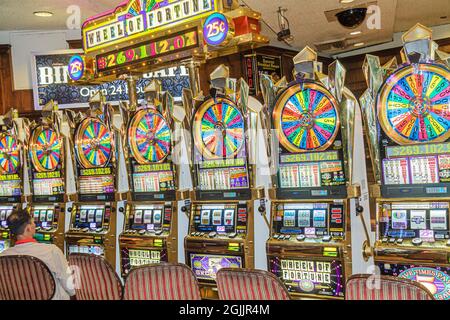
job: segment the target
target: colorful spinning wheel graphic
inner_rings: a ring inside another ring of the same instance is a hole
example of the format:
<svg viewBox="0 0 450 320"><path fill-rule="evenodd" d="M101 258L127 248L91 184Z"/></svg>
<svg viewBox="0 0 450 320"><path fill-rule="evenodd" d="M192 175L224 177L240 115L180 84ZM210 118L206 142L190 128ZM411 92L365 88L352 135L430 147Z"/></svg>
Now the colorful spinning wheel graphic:
<svg viewBox="0 0 450 320"><path fill-rule="evenodd" d="M282 93L277 102L274 109L273 114L275 128L280 142L288 151L293 152L323 151L327 149L334 141L339 131L340 122L339 117L338 105L335 99L329 91L321 85L309 82L292 86Z"/></svg>
<svg viewBox="0 0 450 320"><path fill-rule="evenodd" d="M381 126L386 134L399 144L407 144L446 141L450 136L450 71L441 66L429 64L417 64L407 66L398 70L388 78L380 91L377 102L378 116Z"/></svg>
<svg viewBox="0 0 450 320"><path fill-rule="evenodd" d="M20 159L20 152L16 137L7 133L3 132L4 133L0 133L0 172L4 174L12 174L17 173L19 167Z"/></svg>
<svg viewBox="0 0 450 320"><path fill-rule="evenodd" d="M199 151L208 158L228 158L236 156L244 144L245 140L245 135L244 120L241 113L233 102L224 98L217 98L215 103L213 99L208 100L201 105L194 117L193 134L194 132L194 143Z"/></svg>
<svg viewBox="0 0 450 320"><path fill-rule="evenodd" d="M87 118L82 122L78 128L75 136L76 138L76 151L79 163L85 168L89 168L104 167L109 161L112 155L112 135L111 133L104 123L97 119L91 118Z"/></svg>
<svg viewBox="0 0 450 320"><path fill-rule="evenodd" d="M154 109L146 109L136 113L132 120L128 131L129 135L129 144L134 157L138 163L143 164L159 162L163 161L170 154L171 140L171 133L168 124L162 115Z"/></svg>
<svg viewBox="0 0 450 320"><path fill-rule="evenodd" d="M30 142L30 155L34 166L37 171L41 172L50 171L54 171L57 167L60 162L61 158L62 146L62 140L55 131L51 128L44 127L40 126L33 131Z"/></svg>

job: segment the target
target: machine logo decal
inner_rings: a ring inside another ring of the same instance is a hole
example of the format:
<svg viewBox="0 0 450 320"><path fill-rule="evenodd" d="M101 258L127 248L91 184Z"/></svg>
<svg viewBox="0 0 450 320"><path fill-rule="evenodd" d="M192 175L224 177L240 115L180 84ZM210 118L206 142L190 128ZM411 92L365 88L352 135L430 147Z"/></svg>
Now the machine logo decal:
<svg viewBox="0 0 450 320"><path fill-rule="evenodd" d="M419 282L423 285L434 295L435 299L440 300L450 300L450 276L442 271L436 269L425 267L413 267L415 268L408 269L400 273L399 276L400 278L404 278Z"/></svg>

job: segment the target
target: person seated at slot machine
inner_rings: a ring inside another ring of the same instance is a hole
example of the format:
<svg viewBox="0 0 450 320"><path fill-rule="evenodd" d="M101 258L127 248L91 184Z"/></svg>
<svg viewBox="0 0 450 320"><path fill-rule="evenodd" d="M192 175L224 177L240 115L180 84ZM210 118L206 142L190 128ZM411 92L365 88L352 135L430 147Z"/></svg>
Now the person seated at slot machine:
<svg viewBox="0 0 450 320"><path fill-rule="evenodd" d="M1 253L0 256L26 255L36 257L46 264L54 277L56 286L53 300L70 300L71 296L75 296L75 290L68 263L62 251L56 246L52 244L48 244L38 243L34 238L36 226L33 217L29 214L27 210L19 210L10 215L7 220L8 226L12 235L16 238L15 245Z"/></svg>

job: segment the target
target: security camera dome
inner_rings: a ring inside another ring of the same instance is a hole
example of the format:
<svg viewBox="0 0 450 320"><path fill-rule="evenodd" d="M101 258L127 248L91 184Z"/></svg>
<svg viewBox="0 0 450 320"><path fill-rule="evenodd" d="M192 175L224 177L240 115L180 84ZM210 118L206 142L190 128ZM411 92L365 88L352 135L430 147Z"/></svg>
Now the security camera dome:
<svg viewBox="0 0 450 320"><path fill-rule="evenodd" d="M350 29L356 28L362 24L366 17L367 12L367 8L352 8L354 9L350 9L342 11L336 14L336 16L338 20L341 25L347 28L352 28Z"/></svg>

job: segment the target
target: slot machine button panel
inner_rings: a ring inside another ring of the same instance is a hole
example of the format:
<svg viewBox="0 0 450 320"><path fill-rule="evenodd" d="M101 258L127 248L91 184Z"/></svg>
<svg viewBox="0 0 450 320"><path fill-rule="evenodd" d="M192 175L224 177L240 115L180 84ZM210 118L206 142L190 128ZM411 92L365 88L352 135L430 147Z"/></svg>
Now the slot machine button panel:
<svg viewBox="0 0 450 320"><path fill-rule="evenodd" d="M161 230L159 230L154 233L156 234L154 235L159 236L163 234L163 231Z"/></svg>
<svg viewBox="0 0 450 320"><path fill-rule="evenodd" d="M396 243L398 244L402 244L404 240L403 238L398 238L400 239L397 239Z"/></svg>
<svg viewBox="0 0 450 320"><path fill-rule="evenodd" d="M146 232L146 230L140 230L139 233L139 235L144 235Z"/></svg>
<svg viewBox="0 0 450 320"><path fill-rule="evenodd" d="M228 236L228 237L233 239L234 238L237 236L237 233L230 233Z"/></svg>
<svg viewBox="0 0 450 320"><path fill-rule="evenodd" d="M300 235L296 237L296 240L300 242L304 241L306 238L306 236L304 235Z"/></svg>
<svg viewBox="0 0 450 320"><path fill-rule="evenodd" d="M291 239L291 235L285 235L284 238L284 240L290 240Z"/></svg>
<svg viewBox="0 0 450 320"><path fill-rule="evenodd" d="M86 233L87 232L89 231L89 228L84 228L82 229L81 230L81 231Z"/></svg>
<svg viewBox="0 0 450 320"><path fill-rule="evenodd" d="M423 240L419 238L415 238L412 240L412 244L416 246L418 246L422 245L423 241Z"/></svg>
<svg viewBox="0 0 450 320"><path fill-rule="evenodd" d="M215 238L217 236L217 232L213 232L215 231L211 232L208 234L209 238Z"/></svg>
<svg viewBox="0 0 450 320"><path fill-rule="evenodd" d="M450 241L449 239L446 243L447 244L445 245L450 247Z"/></svg>
<svg viewBox="0 0 450 320"><path fill-rule="evenodd" d="M385 238L382 238L381 242L382 240L382 243L387 243L388 242L388 238L387 237L383 237Z"/></svg>
<svg viewBox="0 0 450 320"><path fill-rule="evenodd" d="M279 239L280 235L276 234L274 234L273 237L275 240Z"/></svg>
<svg viewBox="0 0 450 320"><path fill-rule="evenodd" d="M332 236L328 235L324 236L322 238L323 243L324 242L330 242L332 240Z"/></svg>
<svg viewBox="0 0 450 320"><path fill-rule="evenodd" d="M395 244L396 242L396 238L390 238L389 241L390 244Z"/></svg>

